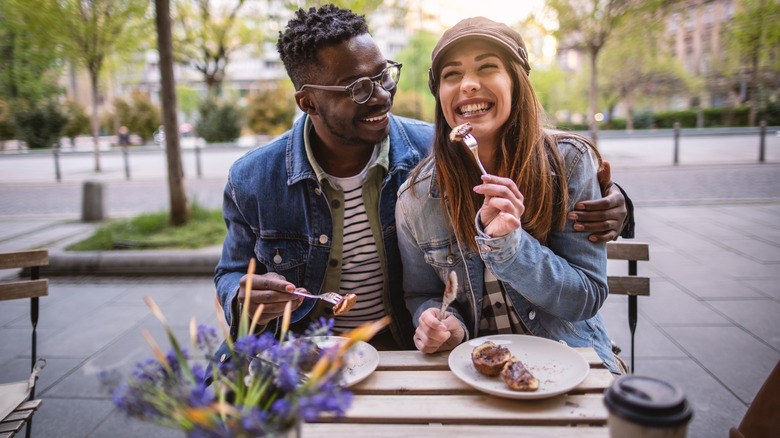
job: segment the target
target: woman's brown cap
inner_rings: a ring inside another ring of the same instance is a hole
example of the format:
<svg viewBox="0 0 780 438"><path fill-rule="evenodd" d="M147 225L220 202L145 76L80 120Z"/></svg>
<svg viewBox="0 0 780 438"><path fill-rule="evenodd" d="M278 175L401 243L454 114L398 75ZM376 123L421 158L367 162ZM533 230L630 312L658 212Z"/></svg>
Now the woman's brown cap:
<svg viewBox="0 0 780 438"><path fill-rule="evenodd" d="M450 47L460 41L469 38L476 38L483 39L496 44L505 49L523 67L528 75L531 69L529 64L527 51L523 40L519 33L502 23L496 22L484 17L473 17L462 20L444 33L432 52L432 62L429 71L429 88L435 96L438 84L433 75L438 69L438 65L444 52Z"/></svg>

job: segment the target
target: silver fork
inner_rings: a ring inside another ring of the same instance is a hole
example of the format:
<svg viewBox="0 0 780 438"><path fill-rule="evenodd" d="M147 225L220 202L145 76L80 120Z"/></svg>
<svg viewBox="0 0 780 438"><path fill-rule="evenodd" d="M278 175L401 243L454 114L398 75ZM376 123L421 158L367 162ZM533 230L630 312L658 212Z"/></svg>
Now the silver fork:
<svg viewBox="0 0 780 438"><path fill-rule="evenodd" d="M476 138L472 134L468 133L463 137L462 141L469 149L474 155L478 165L483 175L489 175L480 160L478 152L478 144Z"/></svg>
<svg viewBox="0 0 780 438"><path fill-rule="evenodd" d="M306 292L305 289L299 288L293 291L293 294L304 297L322 300L330 304L335 307L342 301L343 301L344 297L334 292L328 292L318 295L316 295Z"/></svg>

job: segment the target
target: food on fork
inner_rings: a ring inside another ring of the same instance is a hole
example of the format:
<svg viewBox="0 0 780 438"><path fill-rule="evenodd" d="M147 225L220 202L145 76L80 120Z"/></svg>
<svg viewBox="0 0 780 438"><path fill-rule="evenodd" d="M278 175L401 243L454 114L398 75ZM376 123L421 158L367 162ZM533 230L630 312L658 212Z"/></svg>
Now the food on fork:
<svg viewBox="0 0 780 438"><path fill-rule="evenodd" d="M356 295L352 293L347 293L349 294L344 295L343 299L336 304L333 308L334 315L340 315L345 313L349 311L356 303Z"/></svg>
<svg viewBox="0 0 780 438"><path fill-rule="evenodd" d="M505 365L512 357L510 351L505 347L496 344L490 341L487 341L482 344L474 348L471 355L473 364L476 370L485 375L490 376L498 376L502 371Z"/></svg>
<svg viewBox="0 0 780 438"><path fill-rule="evenodd" d="M447 282L445 288L443 299L438 318L439 322L443 320L446 312L447 307L455 300L457 296L458 282L457 275L455 271L450 271Z"/></svg>
<svg viewBox="0 0 780 438"><path fill-rule="evenodd" d="M511 390L518 391L524 391L529 392L536 391L539 387L539 380L535 377L531 373L520 360L513 356L506 364L500 374L505 383Z"/></svg>
<svg viewBox="0 0 780 438"><path fill-rule="evenodd" d="M471 132L472 128L470 123L466 123L453 128L449 136L451 142L462 141L465 136Z"/></svg>

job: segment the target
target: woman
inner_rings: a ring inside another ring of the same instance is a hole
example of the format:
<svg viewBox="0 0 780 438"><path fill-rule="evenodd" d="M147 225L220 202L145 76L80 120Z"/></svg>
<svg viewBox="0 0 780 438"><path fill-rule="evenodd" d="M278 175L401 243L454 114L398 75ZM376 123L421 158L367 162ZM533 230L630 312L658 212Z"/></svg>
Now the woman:
<svg viewBox="0 0 780 438"><path fill-rule="evenodd" d="M500 333L524 333L560 341L574 347L593 346L607 367L616 374L623 371L612 353L611 343L598 312L607 296L605 243L591 243L585 233L575 232L565 214L576 202L601 197L596 175L602 159L586 138L569 134L550 134L543 129L544 113L529 82L530 67L522 37L507 26L481 17L466 19L444 33L433 52L428 84L436 99L436 130L433 155L417 167L399 193L396 214L399 244L403 259L405 300L416 324L414 340L417 349L428 353L450 350L468 338ZM449 142L451 129L468 121L479 144L478 156L489 174L482 177L473 155L462 145ZM442 321L438 320L445 280L453 270L459 279L458 294Z"/></svg>

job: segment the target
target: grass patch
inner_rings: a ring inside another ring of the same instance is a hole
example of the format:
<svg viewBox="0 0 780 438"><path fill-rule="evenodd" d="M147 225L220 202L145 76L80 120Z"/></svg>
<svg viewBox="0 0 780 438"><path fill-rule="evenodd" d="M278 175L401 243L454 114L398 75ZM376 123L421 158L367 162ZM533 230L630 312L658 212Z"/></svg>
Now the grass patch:
<svg viewBox="0 0 780 438"><path fill-rule="evenodd" d="M222 217L221 209L212 210L204 209L193 202L190 219L184 226L174 227L169 222L169 213L165 211L161 212L143 214L134 218L112 222L98 228L92 236L65 248L72 251L91 251L125 249L193 249L222 244L226 235L226 229Z"/></svg>

